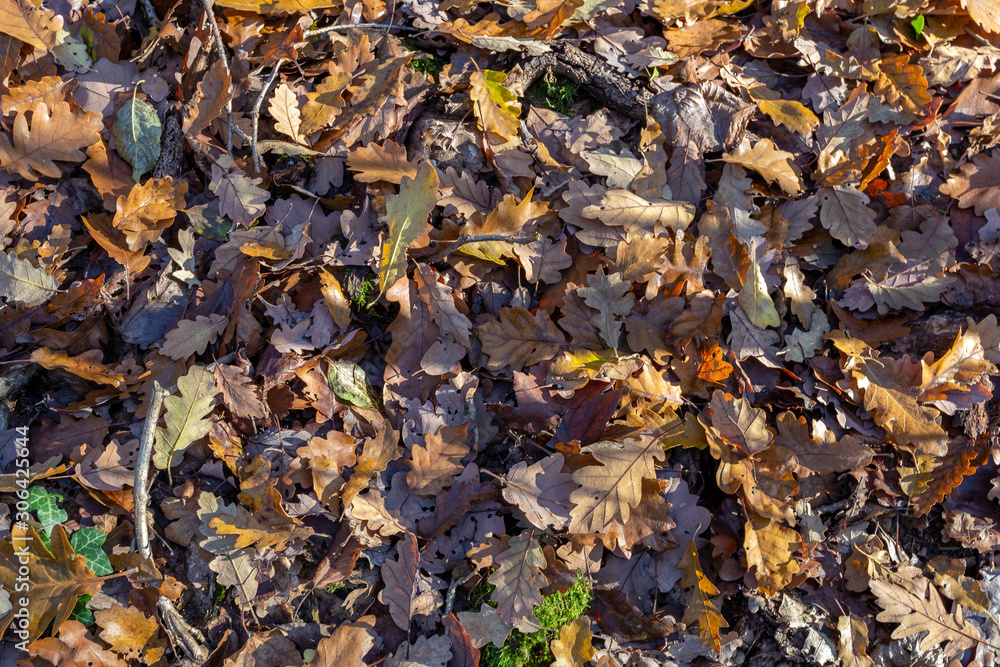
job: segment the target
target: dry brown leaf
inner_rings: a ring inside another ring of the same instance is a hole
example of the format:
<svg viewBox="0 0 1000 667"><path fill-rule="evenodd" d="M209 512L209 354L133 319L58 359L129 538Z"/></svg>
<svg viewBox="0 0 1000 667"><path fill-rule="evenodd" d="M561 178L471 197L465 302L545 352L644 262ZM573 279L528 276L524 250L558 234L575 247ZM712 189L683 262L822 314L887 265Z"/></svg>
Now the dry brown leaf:
<svg viewBox="0 0 1000 667"><path fill-rule="evenodd" d="M510 539L507 549L497 555L494 560L496 570L487 581L495 587L491 595L491 600L497 605L495 614L509 627L538 627L538 621L533 612L533 608L542 604L543 599L540 590L546 583L546 576L540 571L545 567L546 561L541 547L532 530L525 531Z"/></svg>
<svg viewBox="0 0 1000 667"><path fill-rule="evenodd" d="M43 51L49 50L59 42L59 35L63 27L63 19L51 10L37 5L27 0L0 0L0 32L20 40Z"/></svg>
<svg viewBox="0 0 1000 667"><path fill-rule="evenodd" d="M1000 193L995 186L1000 178L1000 153L995 153L988 156L980 154L975 156L973 160L964 164L958 173L953 173L940 189L941 193L957 199L961 208L974 207L976 215L983 216L988 209L1000 209Z"/></svg>
<svg viewBox="0 0 1000 667"><path fill-rule="evenodd" d="M498 371L508 365L512 371L521 371L526 367L554 357L566 344L565 337L550 320L547 312L539 309L535 316L523 308L513 307L501 309L498 320L488 322L476 328L478 335L483 344L483 349L489 358L487 368L492 371Z"/></svg>
<svg viewBox="0 0 1000 667"><path fill-rule="evenodd" d="M101 591L102 583L88 567L84 556L75 554L63 525L56 525L50 536L51 547L47 549L34 528L21 523L12 526L10 539L0 541L0 583L6 591L16 591L21 566L27 567L27 584L32 592L25 607L27 611L26 638L29 642L39 637L52 623L57 628L70 616L80 595L94 596ZM5 630L15 618L10 612L0 624L0 631Z"/></svg>
<svg viewBox="0 0 1000 667"><path fill-rule="evenodd" d="M248 375L240 367L223 364L217 364L213 371L216 383L221 393L224 404L236 417L262 419L267 416L268 410L259 397L259 390Z"/></svg>
<svg viewBox="0 0 1000 667"><path fill-rule="evenodd" d="M589 616L583 615L561 628L558 638L552 640L551 649L555 660L551 667L583 667L596 654L591 644L592 639L591 622Z"/></svg>
<svg viewBox="0 0 1000 667"><path fill-rule="evenodd" d="M606 274L603 269L588 276L588 287L580 287L577 291L587 305L598 312L590 318L591 323L597 328L605 342L611 348L618 349L622 328L622 318L630 313L635 302L634 296L628 292L630 284L622 279L619 273Z"/></svg>
<svg viewBox="0 0 1000 667"><path fill-rule="evenodd" d="M563 454L552 454L541 460L530 465L523 461L513 466L504 476L505 485L503 491L503 497L523 511L531 524L543 531L550 526L560 530L568 526L571 507L570 495L576 484L569 473L563 473L564 459Z"/></svg>
<svg viewBox="0 0 1000 667"><path fill-rule="evenodd" d="M718 589L708 579L700 567L695 541L691 539L680 561L680 568L685 571L680 585L689 592L690 596L686 605L683 620L689 627L696 621L699 626L699 634L704 645L719 653L721 649L721 629L729 627L728 622L724 619L711 598L720 594Z"/></svg>
<svg viewBox="0 0 1000 667"><path fill-rule="evenodd" d="M419 571L420 561L416 538L408 532L397 545L397 559L387 560L381 565L381 573L386 586L379 595L379 600L387 606L391 617L398 627L408 631L415 617L430 615L444 603L442 597L435 587L437 580Z"/></svg>
<svg viewBox="0 0 1000 667"><path fill-rule="evenodd" d="M585 466L574 472L572 478L580 487L572 492L570 499L575 505L571 513L570 533L602 533L615 524L624 525L629 521L631 510L638 505L642 497L642 480L655 478L654 462L664 459L664 451L654 438L646 441L630 438L621 443L605 442L595 446L590 454L602 465Z"/></svg>
<svg viewBox="0 0 1000 667"><path fill-rule="evenodd" d="M165 636L161 636L159 623L153 618L147 616L135 607L126 607L116 604L109 608L95 611L94 618L101 629L100 638L110 645L111 649L127 660L139 662L146 665L161 665L169 644Z"/></svg>
<svg viewBox="0 0 1000 667"><path fill-rule="evenodd" d="M59 179L62 172L56 162L83 162L87 155L81 150L97 143L103 124L100 114L82 110L72 111L68 102L59 102L50 108L45 102L38 102L31 113L30 127L25 112L19 113L13 123L13 144L5 133L0 133L0 165L9 172L18 174L29 181L37 181L41 175Z"/></svg>
<svg viewBox="0 0 1000 667"><path fill-rule="evenodd" d="M92 382L110 385L119 389L124 389L126 385L125 377L103 363L103 352L99 350L89 350L77 356L70 356L64 351L41 347L32 352L31 360L49 370L62 370Z"/></svg>
<svg viewBox="0 0 1000 667"><path fill-rule="evenodd" d="M404 176L414 180L417 175L418 167L407 159L406 149L390 140L386 140L382 145L371 143L364 147L355 148L347 155L347 165L350 170L356 172L355 179L360 182L371 183L382 181L399 185Z"/></svg>
<svg viewBox="0 0 1000 667"><path fill-rule="evenodd" d="M162 179L150 179L144 184L136 184L127 196L119 196L113 226L124 234L130 251L136 251L159 239L162 234L173 222L178 211L185 207L184 196L187 190L187 181L179 181L176 185L170 177Z"/></svg>
<svg viewBox="0 0 1000 667"><path fill-rule="evenodd" d="M194 320L181 320L166 335L160 353L174 360L182 360L194 355L203 354L206 350L228 326L229 318L216 312L209 316L200 315Z"/></svg>
<svg viewBox="0 0 1000 667"><path fill-rule="evenodd" d="M758 586L766 592L774 592L786 588L800 568L793 555L801 543L801 536L794 530L772 519L750 515L745 525L745 536L744 545L749 566L755 569Z"/></svg>
<svg viewBox="0 0 1000 667"><path fill-rule="evenodd" d="M455 478L464 468L461 462L464 457L469 454L470 449L466 443L466 425L453 427L445 426L437 433L425 434L424 445L413 445L410 458L405 462L410 469L406 475L407 485L410 491L419 495L435 496L455 482Z"/></svg>
<svg viewBox="0 0 1000 667"><path fill-rule="evenodd" d="M770 139L761 139L751 148L748 140L739 146L735 152L724 154L723 159L727 162L739 164L758 173L768 182L777 184L788 195L798 194L802 190L801 171L795 163L794 154L778 149Z"/></svg>
<svg viewBox="0 0 1000 667"><path fill-rule="evenodd" d="M921 651L929 651L946 642L942 652L949 658L961 652L974 647L983 639L977 626L963 618L961 605L955 603L950 613L945 607L941 596L936 587L925 578L919 577L914 580L908 580L896 577L897 581L873 580L870 584L871 591L877 596L879 605L884 609L875 617L881 622L901 624L891 634L895 640L927 631L917 647Z"/></svg>
<svg viewBox="0 0 1000 667"><path fill-rule="evenodd" d="M355 622L349 622L339 626L333 631L331 635L320 640L316 647L316 657L312 663L317 667L365 667L364 657L374 645L375 639L373 627L376 620L374 616L363 616Z"/></svg>

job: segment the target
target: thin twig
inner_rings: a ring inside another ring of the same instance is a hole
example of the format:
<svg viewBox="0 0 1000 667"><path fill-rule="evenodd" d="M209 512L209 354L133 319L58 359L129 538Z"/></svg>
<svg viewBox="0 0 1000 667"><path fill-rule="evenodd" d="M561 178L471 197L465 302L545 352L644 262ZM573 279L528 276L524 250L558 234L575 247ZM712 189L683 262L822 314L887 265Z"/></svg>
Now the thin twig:
<svg viewBox="0 0 1000 667"><path fill-rule="evenodd" d="M481 235L473 235L461 237L449 245L446 249L430 258L428 261L433 262L441 261L450 254L465 245L470 243L492 241L501 241L513 244L527 244L536 241L539 237L537 234L529 237L514 237L507 234L485 234Z"/></svg>
<svg viewBox="0 0 1000 667"><path fill-rule="evenodd" d="M321 28L306 31L303 35L307 38L321 35L335 31L354 29L374 29L397 30L407 32L421 32L421 30L413 27L388 24L358 23L352 24L332 25Z"/></svg>
<svg viewBox="0 0 1000 667"><path fill-rule="evenodd" d="M135 472L133 491L136 546L138 552L144 557L151 557L148 532L147 508L149 499L148 474L152 455L155 432L164 397L168 393L154 380L153 394L150 401L140 442L140 447Z"/></svg>
<svg viewBox="0 0 1000 667"><path fill-rule="evenodd" d="M261 161L257 143L258 137L258 126L260 111L263 102L270 87L276 79L279 70L285 61L283 59L279 59L272 70L269 78L264 84L251 112L252 130L250 143L255 171L260 171L261 167Z"/></svg>
<svg viewBox="0 0 1000 667"><path fill-rule="evenodd" d="M458 587L464 584L475 575L477 571L474 569L460 579L453 580L447 592L445 609L444 614L446 616L451 613Z"/></svg>
<svg viewBox="0 0 1000 667"><path fill-rule="evenodd" d="M133 492L136 550L142 557L151 559L148 526L149 485L147 481L152 454L156 427L164 399L170 392L165 390L154 380L153 392L147 412L141 439L134 480ZM187 623L168 597L160 596L157 602L158 609L170 636L190 658L201 663L208 659L209 653L204 646L205 639L201 632Z"/></svg>
<svg viewBox="0 0 1000 667"><path fill-rule="evenodd" d="M227 76L231 78L231 69L225 51L224 43L214 13L214 0L202 0L214 39L217 56L221 59ZM227 136L227 151L231 156L232 152L232 136L235 130L246 141L246 136L239 128L234 125L232 107L232 99L227 100L226 109L229 128Z"/></svg>

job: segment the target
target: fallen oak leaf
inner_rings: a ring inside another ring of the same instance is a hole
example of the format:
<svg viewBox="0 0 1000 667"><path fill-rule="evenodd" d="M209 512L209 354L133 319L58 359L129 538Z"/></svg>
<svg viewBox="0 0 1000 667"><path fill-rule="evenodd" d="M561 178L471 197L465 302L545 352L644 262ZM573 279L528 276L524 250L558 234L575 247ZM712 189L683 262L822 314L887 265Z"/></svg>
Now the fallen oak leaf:
<svg viewBox="0 0 1000 667"><path fill-rule="evenodd" d="M595 654L592 644L591 619L584 614L561 628L558 638L552 640L550 646L555 659L551 667L582 667L591 660Z"/></svg>
<svg viewBox="0 0 1000 667"><path fill-rule="evenodd" d="M214 408L218 390L215 384L213 374L203 366L193 366L188 373L177 380L178 393L164 398L165 414L164 418L165 428L157 428L153 454L153 464L160 470L168 470L179 464L185 450L197 440L205 436L211 428L211 422L208 418Z"/></svg>
<svg viewBox="0 0 1000 667"><path fill-rule="evenodd" d="M655 461L665 459L665 453L656 439L640 440L632 437L619 444L612 442L597 443L590 452L601 465L586 466L574 472L572 478L580 487L571 493L570 499L575 505L571 513L570 533L603 533L614 524L628 524L631 509L639 504L642 496L642 480L655 478Z"/></svg>
<svg viewBox="0 0 1000 667"><path fill-rule="evenodd" d="M88 156L81 150L98 142L103 123L100 115L89 111L73 111L68 103L63 101L55 104L50 108L45 102L38 102L32 111L30 128L24 112L18 114L13 124L13 143L8 139L6 134L0 133L0 166L12 173L17 173L27 180L34 182L41 176L56 178L61 177L61 169L55 162L83 162Z"/></svg>
<svg viewBox="0 0 1000 667"><path fill-rule="evenodd" d="M512 371L521 371L526 367L554 357L561 348L566 346L566 341L564 336L550 319L546 311L539 309L535 315L521 307L501 308L498 320L490 321L475 329L489 358L487 368L492 371L497 371L509 365Z"/></svg>
<svg viewBox="0 0 1000 667"><path fill-rule="evenodd" d="M739 164L758 173L766 180L771 183L776 183L788 195L798 194L802 190L801 171L795 163L793 154L777 148L771 140L766 138L760 140L751 148L748 141L744 141L733 153L724 153L723 158L726 162Z"/></svg>
<svg viewBox="0 0 1000 667"><path fill-rule="evenodd" d="M115 604L108 609L94 611L94 617L98 626L103 629L99 634L100 638L109 644L111 650L128 660L152 666L162 665L168 646L167 638L160 635L160 626L155 618L149 617L133 606L125 607L119 604Z"/></svg>
<svg viewBox="0 0 1000 667"><path fill-rule="evenodd" d="M379 594L379 601L385 604L393 621L402 629L408 630L416 616L429 616L443 604L443 598L436 588L443 587L443 583L435 577L427 575L419 571L420 558L415 535L407 533L397 545L397 559L387 560L381 565L381 574L386 586Z"/></svg>
<svg viewBox="0 0 1000 667"><path fill-rule="evenodd" d="M101 592L102 582L87 565L86 558L74 552L63 525L56 525L50 535L48 548L32 526L21 523L12 526L9 540L0 541L0 582L6 591L15 591L21 566L28 567L28 581L32 594L28 597L26 626L20 629L27 631L26 640L30 642L39 637L52 624L58 627L69 617L81 595L93 596ZM8 613L0 622L0 633L14 621L14 613ZM27 562L20 560L26 556Z"/></svg>
<svg viewBox="0 0 1000 667"><path fill-rule="evenodd" d="M198 315L195 320L181 320L165 336L164 343L159 350L161 354L177 361L183 360L195 355L203 354L207 349L229 325L229 317L218 313L214 313L208 316Z"/></svg>
<svg viewBox="0 0 1000 667"><path fill-rule="evenodd" d="M497 604L496 613L507 626L535 629L540 626L532 608L542 605L543 600L540 590L546 583L546 576L540 571L545 567L546 561L541 547L532 530L523 532L509 540L507 549L496 556L494 562L497 568L487 581L495 587L490 599Z"/></svg>
<svg viewBox="0 0 1000 667"><path fill-rule="evenodd" d="M878 621L899 624L892 634L893 639L905 638L918 633L927 632L918 645L919 651L929 651L944 643L943 652L948 658L976 646L984 640L977 626L964 619L961 604L954 603L951 613L946 609L940 594L932 583L923 576L911 581L895 576L896 581L872 580L870 584L871 591L877 596L878 604L884 609L876 617Z"/></svg>

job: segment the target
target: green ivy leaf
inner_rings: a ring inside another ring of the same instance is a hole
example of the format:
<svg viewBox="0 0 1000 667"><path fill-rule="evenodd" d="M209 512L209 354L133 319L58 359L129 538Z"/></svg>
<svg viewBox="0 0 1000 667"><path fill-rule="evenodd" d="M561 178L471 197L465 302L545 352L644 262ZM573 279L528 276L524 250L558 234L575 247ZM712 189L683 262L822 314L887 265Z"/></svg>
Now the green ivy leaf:
<svg viewBox="0 0 1000 667"><path fill-rule="evenodd" d="M42 526L44 537L48 538L54 526L68 520L68 513L60 508L57 504L64 499L60 494L50 493L40 486L33 486L28 489L28 497L26 501L29 509L35 511L38 520Z"/></svg>
<svg viewBox="0 0 1000 667"><path fill-rule="evenodd" d="M328 371L328 380L334 393L338 399L355 406L375 409L379 409L379 401L363 369L355 363L345 360L336 360L331 362Z"/></svg>
<svg viewBox="0 0 1000 667"><path fill-rule="evenodd" d="M914 18L910 22L911 26L915 29L916 36L920 37L922 33L925 26L925 18L921 13Z"/></svg>
<svg viewBox="0 0 1000 667"><path fill-rule="evenodd" d="M76 604L68 619L74 620L79 622L86 626L93 626L96 622L92 611L86 606L92 598L91 594L79 596Z"/></svg>
<svg viewBox="0 0 1000 667"><path fill-rule="evenodd" d="M162 124L154 108L148 103L133 97L126 102L115 115L112 133L116 140L116 149L119 155L133 167L133 178L137 183L142 175L153 170L160 156Z"/></svg>
<svg viewBox="0 0 1000 667"><path fill-rule="evenodd" d="M76 553L82 555L86 558L88 567L98 576L106 576L114 572L109 559L102 547L107 537L103 531L95 528L79 528L70 538L70 543Z"/></svg>

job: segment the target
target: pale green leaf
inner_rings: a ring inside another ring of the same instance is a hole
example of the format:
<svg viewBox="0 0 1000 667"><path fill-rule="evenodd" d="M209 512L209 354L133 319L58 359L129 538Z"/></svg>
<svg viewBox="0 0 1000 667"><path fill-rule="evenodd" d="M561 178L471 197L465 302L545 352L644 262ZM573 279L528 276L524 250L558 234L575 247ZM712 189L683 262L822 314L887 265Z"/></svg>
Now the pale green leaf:
<svg viewBox="0 0 1000 667"><path fill-rule="evenodd" d="M132 97L116 112L112 133L116 140L116 150L121 157L133 167L133 178L137 183L142 175L153 170L160 156L162 125L156 111L149 103Z"/></svg>
<svg viewBox="0 0 1000 667"><path fill-rule="evenodd" d="M153 457L154 466L159 469L170 469L179 463L183 453L190 445L208 433L211 427L211 422L208 418L213 409L218 392L212 373L200 366L193 366L187 374L178 380L178 393L164 398L165 414L165 428L157 428Z"/></svg>
<svg viewBox="0 0 1000 667"><path fill-rule="evenodd" d="M759 265L755 261L748 270L747 279L737 298L739 305L752 324L762 329L769 327L777 327L780 323L780 319L773 302L767 291L767 286Z"/></svg>
<svg viewBox="0 0 1000 667"><path fill-rule="evenodd" d="M58 283L56 279L41 269L35 267L30 262L5 253L0 253L0 297L29 306L37 306L52 296L57 291Z"/></svg>
<svg viewBox="0 0 1000 667"><path fill-rule="evenodd" d="M421 164L414 179L405 176L401 179L400 194L387 197L386 206L387 213L386 217L389 233L383 245L379 265L380 287L380 296L401 277L405 275L406 263L406 255L410 245L426 231L428 218L437 201L439 181L436 169L428 164Z"/></svg>
<svg viewBox="0 0 1000 667"><path fill-rule="evenodd" d="M344 402L360 407L379 409L378 399L363 369L355 363L345 360L330 361L327 378L336 397Z"/></svg>

